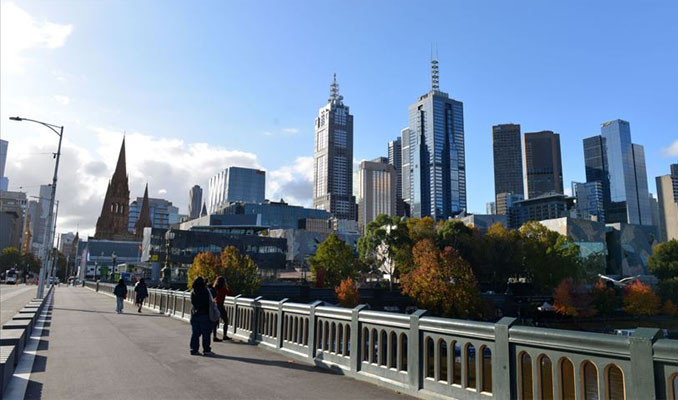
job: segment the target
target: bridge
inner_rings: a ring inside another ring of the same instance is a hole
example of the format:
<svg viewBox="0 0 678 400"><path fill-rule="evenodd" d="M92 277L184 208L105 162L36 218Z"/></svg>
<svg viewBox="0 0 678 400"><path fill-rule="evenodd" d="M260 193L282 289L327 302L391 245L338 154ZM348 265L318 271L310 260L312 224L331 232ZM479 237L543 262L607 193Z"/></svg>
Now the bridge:
<svg viewBox="0 0 678 400"><path fill-rule="evenodd" d="M112 285L90 282L83 288L63 287L53 290L51 308L45 308L42 331L30 374L21 376L15 374L5 392L5 398L143 398L324 399L339 398L362 399L402 398L507 399L675 399L678 394L678 341L660 338L659 329L641 327L630 337L516 326L513 318L503 318L495 324L430 317L422 310L409 315L370 311L361 306L351 309L235 296L225 300L230 323L225 329L237 340L212 345L217 355L209 358L188 355L190 292L151 289L142 315L129 307L124 314L115 314Z"/></svg>

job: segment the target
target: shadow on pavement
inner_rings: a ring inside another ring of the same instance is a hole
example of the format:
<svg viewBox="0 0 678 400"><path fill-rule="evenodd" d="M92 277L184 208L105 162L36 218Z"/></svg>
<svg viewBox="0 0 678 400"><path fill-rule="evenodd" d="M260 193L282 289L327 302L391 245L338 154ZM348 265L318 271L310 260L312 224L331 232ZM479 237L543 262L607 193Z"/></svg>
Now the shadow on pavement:
<svg viewBox="0 0 678 400"><path fill-rule="evenodd" d="M220 359L235 361L246 363L269 366L292 369L301 371L328 374L333 374L340 373L340 371L329 370L325 368L320 368L313 366L301 364L289 361L266 360L260 359L216 354L209 356L205 356L205 358Z"/></svg>
<svg viewBox="0 0 678 400"><path fill-rule="evenodd" d="M29 381L27 385L26 391L25 393L24 400L41 399L42 397L43 388L43 384L38 382L33 381Z"/></svg>

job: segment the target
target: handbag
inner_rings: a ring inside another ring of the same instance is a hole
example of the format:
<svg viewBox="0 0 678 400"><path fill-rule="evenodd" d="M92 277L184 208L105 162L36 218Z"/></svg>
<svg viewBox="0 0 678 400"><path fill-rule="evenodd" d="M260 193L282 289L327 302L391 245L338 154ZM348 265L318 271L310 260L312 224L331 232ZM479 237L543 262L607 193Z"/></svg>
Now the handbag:
<svg viewBox="0 0 678 400"><path fill-rule="evenodd" d="M213 322L218 322L220 318L220 315L219 311L210 291L208 289L209 299L209 304L210 302L209 309L209 319Z"/></svg>

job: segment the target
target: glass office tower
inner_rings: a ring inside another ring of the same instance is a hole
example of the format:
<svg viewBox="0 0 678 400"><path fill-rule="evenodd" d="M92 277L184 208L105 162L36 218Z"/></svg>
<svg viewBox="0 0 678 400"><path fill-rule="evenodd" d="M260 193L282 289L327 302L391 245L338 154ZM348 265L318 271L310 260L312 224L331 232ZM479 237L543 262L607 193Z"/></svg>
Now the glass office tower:
<svg viewBox="0 0 678 400"><path fill-rule="evenodd" d="M437 220L442 220L455 215L466 209L466 186L464 136L463 103L450 98L448 94L439 90L438 83L438 64L435 59L432 63L432 90L419 98L417 102L409 107L409 130L403 133L402 141L403 151L403 197L408 200L412 217L430 216ZM405 176L405 164L409 169L409 176Z"/></svg>
<svg viewBox="0 0 678 400"><path fill-rule="evenodd" d="M525 133L524 138L524 147L525 155L524 159L526 175L527 193L528 200L547 194L563 194L563 182L560 143L559 134L549 131L539 131L541 132Z"/></svg>
<svg viewBox="0 0 678 400"><path fill-rule="evenodd" d="M494 166L495 201L497 205L498 214L506 214L506 212L499 212L499 195L506 194L520 195L522 200L524 195L523 172L523 168L521 142L521 129L519 124L500 124L492 127L493 156Z"/></svg>

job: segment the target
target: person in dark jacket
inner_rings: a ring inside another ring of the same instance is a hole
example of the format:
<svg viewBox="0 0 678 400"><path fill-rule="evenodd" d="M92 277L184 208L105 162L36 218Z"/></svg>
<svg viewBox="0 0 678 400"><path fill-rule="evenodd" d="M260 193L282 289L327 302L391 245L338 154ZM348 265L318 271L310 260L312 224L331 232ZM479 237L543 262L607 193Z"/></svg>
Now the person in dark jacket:
<svg viewBox="0 0 678 400"><path fill-rule="evenodd" d="M136 294L136 304L138 307L138 313L141 313L142 307L144 301L148 296L148 290L144 278L141 278L135 286L134 290Z"/></svg>
<svg viewBox="0 0 678 400"><path fill-rule="evenodd" d="M224 302L226 296L231 294L228 286L224 277L222 276L217 279L213 287L213 297L219 311L220 316L224 323L223 336L223 340L231 340L230 339L227 334L228 330L228 317L225 309ZM223 341L217 338L217 334L218 322L214 324L213 333L213 340L217 342Z"/></svg>
<svg viewBox="0 0 678 400"><path fill-rule="evenodd" d="M114 288L113 292L116 297L116 313L123 313L123 308L124 300L127 295L127 288L123 279L120 279L117 284Z"/></svg>
<svg viewBox="0 0 678 400"><path fill-rule="evenodd" d="M210 298L208 290L202 277L198 277L192 282L191 304L192 302L191 317L190 321L192 330L190 342L190 351L191 355L199 355L199 340L202 335L202 346L204 355L212 355L210 338L213 325L209 317Z"/></svg>

